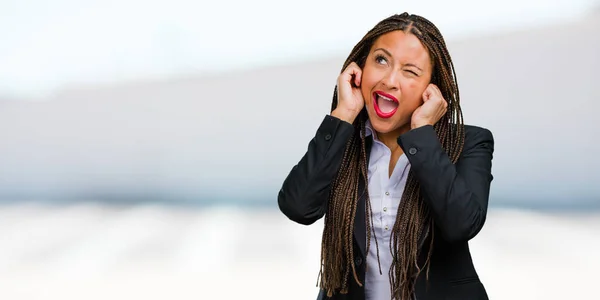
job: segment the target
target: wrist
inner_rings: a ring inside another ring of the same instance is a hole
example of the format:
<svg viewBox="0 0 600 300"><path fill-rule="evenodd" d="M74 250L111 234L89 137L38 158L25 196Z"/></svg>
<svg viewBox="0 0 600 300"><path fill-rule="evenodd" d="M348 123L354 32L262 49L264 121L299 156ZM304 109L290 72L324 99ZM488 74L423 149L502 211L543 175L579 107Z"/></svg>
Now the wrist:
<svg viewBox="0 0 600 300"><path fill-rule="evenodd" d="M424 126L433 125L426 122L418 121L416 122L411 122L411 129L416 129Z"/></svg>
<svg viewBox="0 0 600 300"><path fill-rule="evenodd" d="M336 108L331 114L331 116L335 117L343 121L353 124L354 121L358 115L358 113L354 112L353 111L341 108Z"/></svg>

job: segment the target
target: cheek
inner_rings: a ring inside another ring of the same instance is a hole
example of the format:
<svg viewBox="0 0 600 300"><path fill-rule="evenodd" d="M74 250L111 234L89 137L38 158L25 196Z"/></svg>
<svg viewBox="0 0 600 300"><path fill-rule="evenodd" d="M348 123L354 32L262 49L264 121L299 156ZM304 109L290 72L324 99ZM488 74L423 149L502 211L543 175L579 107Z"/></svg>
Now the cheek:
<svg viewBox="0 0 600 300"><path fill-rule="evenodd" d="M361 80L361 93L365 101L366 105L372 105L374 99L373 98L372 94L378 87L385 76L385 72L376 68L367 65L363 70L363 74Z"/></svg>
<svg viewBox="0 0 600 300"><path fill-rule="evenodd" d="M367 105L368 104L369 104L373 101L372 96L373 89L375 85L375 83L372 79L367 77L368 78L363 78L363 80L361 83L361 93Z"/></svg>
<svg viewBox="0 0 600 300"><path fill-rule="evenodd" d="M425 89L423 87L421 83L415 80L406 80L402 85L402 94L403 106L417 108L422 102L422 95Z"/></svg>

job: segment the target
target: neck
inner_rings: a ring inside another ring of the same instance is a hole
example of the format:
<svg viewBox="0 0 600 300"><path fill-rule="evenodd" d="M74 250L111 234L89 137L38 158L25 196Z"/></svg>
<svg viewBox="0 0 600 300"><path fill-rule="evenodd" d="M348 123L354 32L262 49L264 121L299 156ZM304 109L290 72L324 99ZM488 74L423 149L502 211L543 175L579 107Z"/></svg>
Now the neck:
<svg viewBox="0 0 600 300"><path fill-rule="evenodd" d="M387 133L377 133L377 138L383 143L393 152L399 151L402 152L402 150L396 140L400 137L399 136L410 130L410 124L409 124L402 126L395 130Z"/></svg>

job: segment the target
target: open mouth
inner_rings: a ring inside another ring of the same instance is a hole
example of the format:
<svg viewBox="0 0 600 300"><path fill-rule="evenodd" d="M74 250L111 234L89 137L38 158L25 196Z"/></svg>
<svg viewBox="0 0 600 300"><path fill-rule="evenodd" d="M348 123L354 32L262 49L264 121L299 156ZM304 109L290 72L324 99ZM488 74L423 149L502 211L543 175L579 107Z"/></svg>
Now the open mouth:
<svg viewBox="0 0 600 300"><path fill-rule="evenodd" d="M386 93L379 91L373 93L374 102L373 100L374 109L377 115L382 118L389 118L394 115L398 108L399 104L398 100L393 96Z"/></svg>

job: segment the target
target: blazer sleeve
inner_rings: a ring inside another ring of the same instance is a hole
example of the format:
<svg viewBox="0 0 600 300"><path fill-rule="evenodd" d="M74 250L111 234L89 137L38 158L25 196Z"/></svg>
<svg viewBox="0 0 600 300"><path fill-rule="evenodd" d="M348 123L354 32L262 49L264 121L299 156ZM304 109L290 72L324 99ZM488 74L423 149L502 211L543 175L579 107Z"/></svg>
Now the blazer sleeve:
<svg viewBox="0 0 600 300"><path fill-rule="evenodd" d="M398 143L406 153L413 171L421 185L421 189L425 195L425 199L431 210L434 220L444 239L450 242L467 241L473 238L482 228L486 218L490 187L493 177L491 172L494 142L492 133L487 129L476 127L465 128L465 143L463 151L456 164L452 163L449 157L442 147L433 126L424 126L409 131L398 138Z"/></svg>
<svg viewBox="0 0 600 300"><path fill-rule="evenodd" d="M283 214L293 221L306 225L311 224L323 217L327 210L327 205L331 184L339 170L345 147L354 132L354 125L327 114L319 127L313 139L309 142L307 151L297 164L293 167L283 183L278 195L278 205Z"/></svg>

